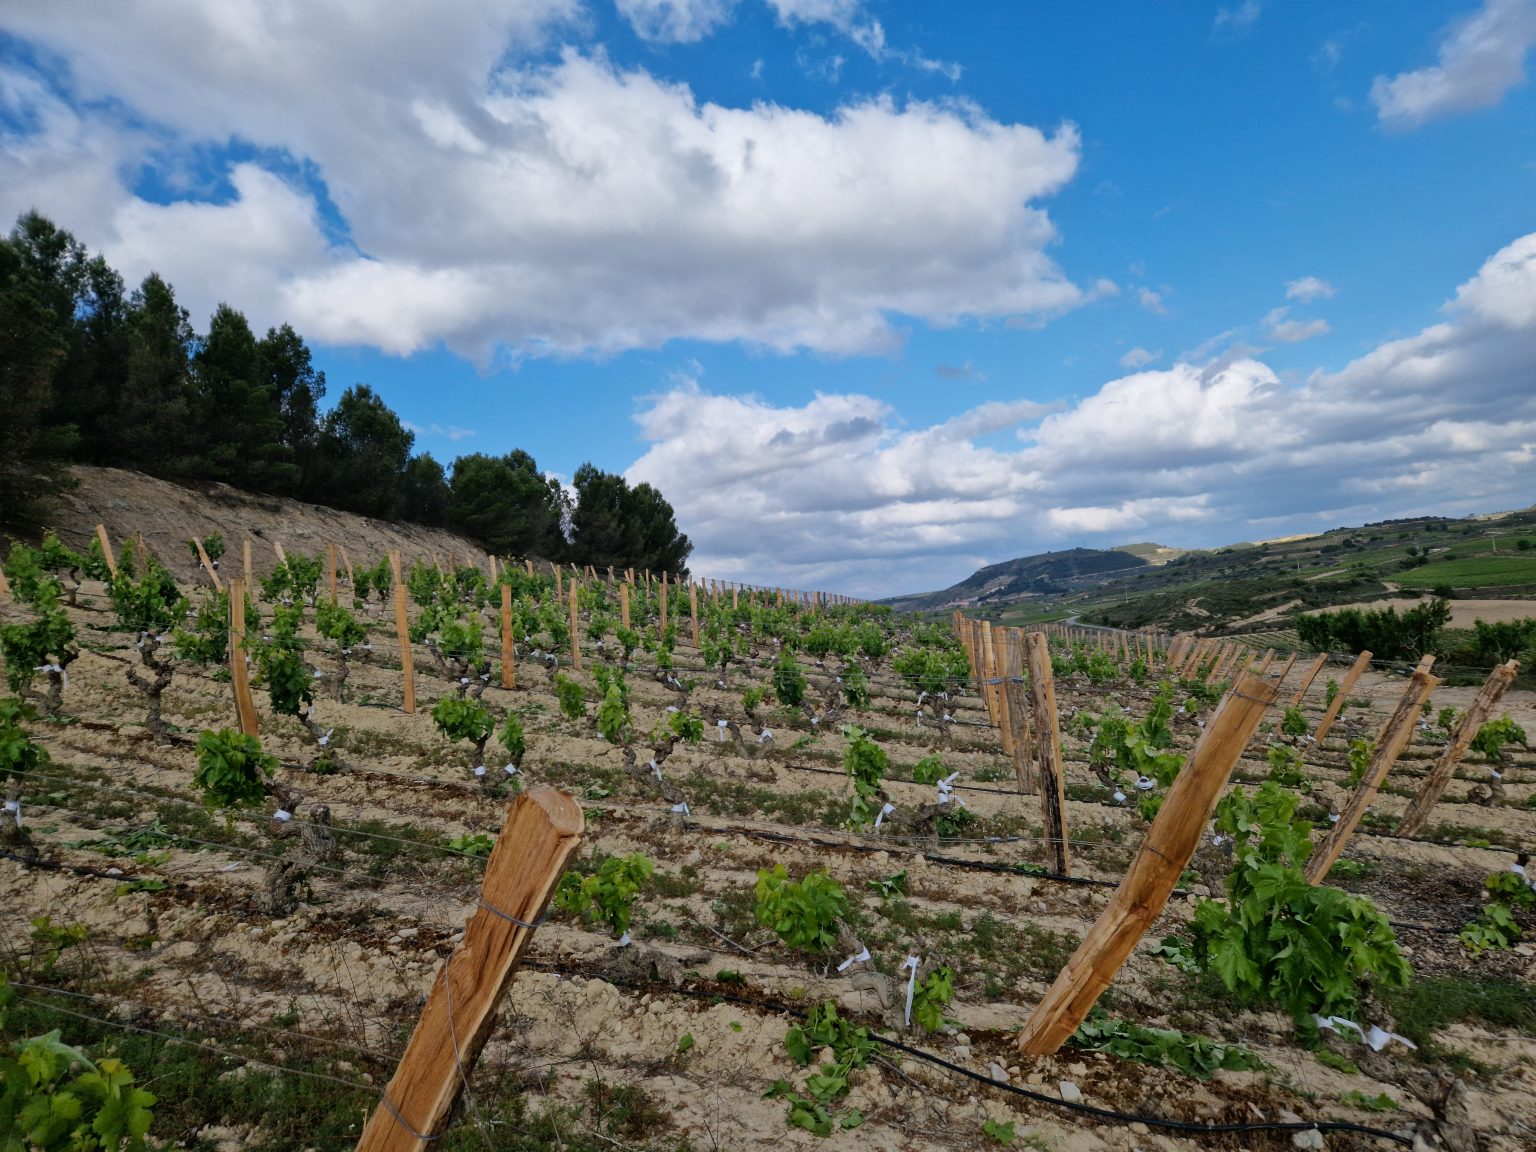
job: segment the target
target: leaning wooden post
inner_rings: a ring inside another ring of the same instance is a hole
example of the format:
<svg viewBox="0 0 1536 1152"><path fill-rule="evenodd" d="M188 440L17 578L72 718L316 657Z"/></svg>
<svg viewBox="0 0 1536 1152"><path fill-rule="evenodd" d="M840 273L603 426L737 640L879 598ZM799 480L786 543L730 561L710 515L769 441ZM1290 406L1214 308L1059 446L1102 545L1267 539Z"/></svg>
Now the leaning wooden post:
<svg viewBox="0 0 1536 1152"><path fill-rule="evenodd" d="M1027 1022L1018 1041L1022 1054L1051 1055L1073 1034L1136 945L1163 910L1181 874L1195 850L1232 771L1277 693L1273 683L1245 674L1227 694L1175 780L1119 888Z"/></svg>
<svg viewBox="0 0 1536 1152"><path fill-rule="evenodd" d="M697 649L700 645L700 635L698 617L698 588L696 582L690 581L689 587L691 632L692 646Z"/></svg>
<svg viewBox="0 0 1536 1152"><path fill-rule="evenodd" d="M193 543L200 562L213 584L216 591L222 592L223 588L220 578L203 544L200 540L193 538Z"/></svg>
<svg viewBox="0 0 1536 1152"><path fill-rule="evenodd" d="M502 669L501 681L503 689L512 689L516 688L514 638L512 630L511 607L511 585L503 583L501 587L501 647Z"/></svg>
<svg viewBox="0 0 1536 1152"><path fill-rule="evenodd" d="M1431 811L1442 795L1452 776L1455 768L1465 754L1475 736L1515 677L1520 667L1518 660L1511 660L1494 670L1461 720L1454 734L1435 762L1418 793L1409 805L1396 830L1396 835L1403 837L1414 836L1422 829Z"/></svg>
<svg viewBox="0 0 1536 1152"><path fill-rule="evenodd" d="M583 834L582 810L569 795L547 788L535 788L515 798L486 868L479 902L460 942L439 972L408 1045L381 1101L367 1122L356 1152L419 1152L444 1132L459 1093L495 1023L496 1012L538 924Z"/></svg>
<svg viewBox="0 0 1536 1152"><path fill-rule="evenodd" d="M619 584L620 599L620 607L621 627L627 630L631 628L630 615L629 592L630 584L626 581Z"/></svg>
<svg viewBox="0 0 1536 1152"><path fill-rule="evenodd" d="M228 643L231 678L235 700L237 724L243 735L258 736L258 719L250 689L244 642L246 629L245 618L246 587L240 579L231 579L229 589L230 622Z"/></svg>
<svg viewBox="0 0 1536 1152"><path fill-rule="evenodd" d="M1367 650L1361 652L1346 674L1339 687L1339 691L1320 722L1314 734L1314 742L1320 746L1346 702L1348 695L1370 662L1373 653Z"/></svg>
<svg viewBox="0 0 1536 1152"><path fill-rule="evenodd" d="M398 644L400 651L403 676L403 711L408 714L415 714L415 694L414 671L409 625L406 588L402 578L402 566L399 551L391 552L391 561L394 578L394 597Z"/></svg>
<svg viewBox="0 0 1536 1152"><path fill-rule="evenodd" d="M1027 653L1039 769L1039 784L1048 868L1053 874L1065 876L1070 874L1065 807L1065 786L1051 662L1048 641L1042 633L1030 635Z"/></svg>
<svg viewBox="0 0 1536 1152"><path fill-rule="evenodd" d="M579 628L578 583L574 575L568 583L568 624L573 670L581 670L581 650Z"/></svg>
<svg viewBox="0 0 1536 1152"><path fill-rule="evenodd" d="M327 573L330 599L333 605L338 604L337 562L336 545L332 542L327 542Z"/></svg>
<svg viewBox="0 0 1536 1152"><path fill-rule="evenodd" d="M104 525L99 523L96 527L96 535L109 571L114 579L118 574L118 569L111 543Z"/></svg>
<svg viewBox="0 0 1536 1152"><path fill-rule="evenodd" d="M274 550L279 564L286 564L286 555L283 547L279 541L274 540L273 543Z"/></svg>
<svg viewBox="0 0 1536 1152"><path fill-rule="evenodd" d="M1362 779L1331 830L1309 859L1305 875L1309 883L1320 884L1340 855L1378 791L1388 772L1406 746L1416 726L1421 706L1440 681L1428 672L1434 658L1427 655L1413 673L1396 709L1385 727Z"/></svg>
<svg viewBox="0 0 1536 1152"><path fill-rule="evenodd" d="M1289 707L1299 707L1302 703L1306 693L1327 660L1327 653L1320 653L1308 667L1304 674L1299 688L1289 702Z"/></svg>
<svg viewBox="0 0 1536 1152"><path fill-rule="evenodd" d="M354 568L345 545L340 545L340 551L341 559L346 572L346 577L349 588L354 589L354 596L356 586Z"/></svg>

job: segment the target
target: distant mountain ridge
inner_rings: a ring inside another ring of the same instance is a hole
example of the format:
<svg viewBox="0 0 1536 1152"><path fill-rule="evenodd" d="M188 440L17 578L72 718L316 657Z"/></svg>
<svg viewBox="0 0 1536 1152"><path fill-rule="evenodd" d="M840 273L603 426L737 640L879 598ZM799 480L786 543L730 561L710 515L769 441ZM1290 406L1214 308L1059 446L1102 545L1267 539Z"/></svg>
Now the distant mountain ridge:
<svg viewBox="0 0 1536 1152"><path fill-rule="evenodd" d="M1117 575L1148 567L1148 558L1129 551L1075 548L1022 557L983 567L964 580L944 590L895 597L880 601L902 611L918 611L999 601L1010 601L1026 595L1058 594L1098 583Z"/></svg>

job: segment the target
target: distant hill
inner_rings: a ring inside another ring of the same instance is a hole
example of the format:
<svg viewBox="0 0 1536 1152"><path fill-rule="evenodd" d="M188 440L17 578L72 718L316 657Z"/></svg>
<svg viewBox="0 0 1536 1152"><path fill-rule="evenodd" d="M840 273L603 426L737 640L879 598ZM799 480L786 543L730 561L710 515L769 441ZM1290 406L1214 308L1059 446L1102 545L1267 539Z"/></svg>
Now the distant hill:
<svg viewBox="0 0 1536 1152"><path fill-rule="evenodd" d="M1148 559L1128 551L1076 548L1022 557L983 567L959 583L941 591L895 597L881 602L903 611L920 611L997 602L1008 602L1029 596L1058 595L1103 582L1108 578L1148 567Z"/></svg>
<svg viewBox="0 0 1536 1152"><path fill-rule="evenodd" d="M1187 550L1163 545L1152 542L1141 542L1118 546L1114 550L1140 557L1153 566L1160 566L1171 562L1186 554Z"/></svg>

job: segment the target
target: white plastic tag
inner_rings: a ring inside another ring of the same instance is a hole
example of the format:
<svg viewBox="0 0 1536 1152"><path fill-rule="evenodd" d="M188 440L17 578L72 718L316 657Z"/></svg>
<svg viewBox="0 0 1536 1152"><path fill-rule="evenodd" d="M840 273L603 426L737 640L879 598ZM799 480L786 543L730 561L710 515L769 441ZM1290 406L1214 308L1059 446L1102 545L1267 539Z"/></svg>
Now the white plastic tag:
<svg viewBox="0 0 1536 1152"><path fill-rule="evenodd" d="M909 955L903 963L902 968L911 968L907 989L904 1019L906 1024L910 1026L913 1001L915 990L915 984L917 973L920 963L920 957Z"/></svg>
<svg viewBox="0 0 1536 1152"><path fill-rule="evenodd" d="M771 741L773 738L771 730L764 728L759 735L759 743L765 743Z"/></svg>
<svg viewBox="0 0 1536 1152"><path fill-rule="evenodd" d="M617 943L617 947L629 947L632 942L628 932L625 932L619 939Z"/></svg>
<svg viewBox="0 0 1536 1152"><path fill-rule="evenodd" d="M487 770L484 765L474 767L473 772L476 777L485 777Z"/></svg>
<svg viewBox="0 0 1536 1152"><path fill-rule="evenodd" d="M20 802L16 800L8 800L4 802L4 811L9 812L14 814L15 823L18 828L22 826L22 818Z"/></svg>
<svg viewBox="0 0 1536 1152"><path fill-rule="evenodd" d="M866 946L858 953L841 962L837 967L838 972L843 972L856 963L866 962L870 960L871 954Z"/></svg>
<svg viewBox="0 0 1536 1152"><path fill-rule="evenodd" d="M1156 781L1148 776L1142 775L1137 778L1134 786L1140 791L1149 791L1156 787Z"/></svg>
<svg viewBox="0 0 1536 1152"><path fill-rule="evenodd" d="M690 814L689 805L685 802L679 802L671 807L671 812L675 814L686 816Z"/></svg>
<svg viewBox="0 0 1536 1152"><path fill-rule="evenodd" d="M878 814L874 823L874 827L878 829L881 825L886 817L895 811L895 806L890 803L885 803Z"/></svg>
<svg viewBox="0 0 1536 1152"><path fill-rule="evenodd" d="M280 822L289 822L292 818L292 814L286 810L278 809L274 814L274 819Z"/></svg>
<svg viewBox="0 0 1536 1152"><path fill-rule="evenodd" d="M1124 802L1127 795L1117 788L1112 797L1115 803L1119 804Z"/></svg>
<svg viewBox="0 0 1536 1152"><path fill-rule="evenodd" d="M509 763L504 766L503 772L509 776L518 775L519 769L513 764Z"/></svg>
<svg viewBox="0 0 1536 1152"><path fill-rule="evenodd" d="M319 746L324 747L328 746L332 735L334 731L334 727L326 731L323 735L319 737L317 742Z"/></svg>

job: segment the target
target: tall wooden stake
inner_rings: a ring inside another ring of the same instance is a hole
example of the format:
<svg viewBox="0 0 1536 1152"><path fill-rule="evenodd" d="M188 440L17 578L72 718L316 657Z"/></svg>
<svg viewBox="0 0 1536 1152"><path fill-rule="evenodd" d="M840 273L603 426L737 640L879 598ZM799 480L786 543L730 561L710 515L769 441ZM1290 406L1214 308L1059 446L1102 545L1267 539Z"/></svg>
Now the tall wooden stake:
<svg viewBox="0 0 1536 1152"><path fill-rule="evenodd" d="M1520 666L1518 661L1512 659L1494 670L1462 718L1454 734L1435 762L1418 793L1409 805L1396 830L1396 835L1403 837L1415 836L1421 831L1431 811L1442 795L1452 776L1455 768L1467 751L1473 739L1517 674Z"/></svg>
<svg viewBox="0 0 1536 1152"><path fill-rule="evenodd" d="M245 586L240 579L231 579L229 591L230 619L228 647L229 651L231 678L235 700L237 724L243 735L258 736L258 719L250 689L245 649Z"/></svg>
<svg viewBox="0 0 1536 1152"><path fill-rule="evenodd" d="M660 584L658 640L664 642L667 626L668 602L668 573L663 571Z"/></svg>
<svg viewBox="0 0 1536 1152"><path fill-rule="evenodd" d="M395 574L394 597L398 644L400 649L403 677L403 711L408 714L415 714L415 688L413 660L409 627L406 586L401 578L401 563L398 551L390 555Z"/></svg>
<svg viewBox="0 0 1536 1152"><path fill-rule="evenodd" d="M336 547L334 543L327 542L327 573L330 599L333 605L338 603L337 560Z"/></svg>
<svg viewBox="0 0 1536 1152"><path fill-rule="evenodd" d="M1308 667L1304 674L1298 689L1289 702L1288 707L1299 707L1302 703L1306 693L1327 660L1327 653L1320 653Z"/></svg>
<svg viewBox="0 0 1536 1152"><path fill-rule="evenodd" d="M619 583L620 603L621 627L627 630L631 628L629 596L630 583L627 581Z"/></svg>
<svg viewBox="0 0 1536 1152"><path fill-rule="evenodd" d="M581 649L579 628L578 583L574 574L568 583L568 622L573 670L581 670Z"/></svg>
<svg viewBox="0 0 1536 1152"><path fill-rule="evenodd" d="M1064 876L1071 874L1065 811L1065 783L1053 678L1048 641L1042 633L1030 634L1027 653L1039 769L1040 792L1048 871Z"/></svg>
<svg viewBox="0 0 1536 1152"><path fill-rule="evenodd" d="M242 550L243 556L243 572L245 584L248 588L253 587L251 540L247 538L243 542Z"/></svg>
<svg viewBox="0 0 1536 1152"><path fill-rule="evenodd" d="M1415 728L1421 705L1440 681L1428 671L1434 657L1428 655L1413 673L1400 701L1378 741L1370 762L1359 784L1330 832L1313 853L1307 864L1306 877L1310 884L1320 884L1340 855L1378 791L1388 772L1406 746Z"/></svg>
<svg viewBox="0 0 1536 1152"><path fill-rule="evenodd" d="M514 637L512 629L511 608L511 585L501 584L501 627L502 687L507 690L516 688Z"/></svg>
<svg viewBox="0 0 1536 1152"><path fill-rule="evenodd" d="M118 569L111 543L104 525L99 523L96 527L96 535L102 551L104 559L111 575L114 579L118 574Z"/></svg>
<svg viewBox="0 0 1536 1152"><path fill-rule="evenodd" d="M1339 691L1320 722L1314 736L1315 743L1321 745L1346 702L1350 692L1369 664L1373 654L1368 650L1360 653L1346 674L1339 687Z"/></svg>
<svg viewBox="0 0 1536 1152"><path fill-rule="evenodd" d="M420 1018L381 1103L367 1121L356 1152L419 1152L443 1132L459 1093L491 1031L502 998L567 865L582 839L582 810L568 794L537 787L515 798L485 870L479 906L466 926L462 940L439 971Z"/></svg>
<svg viewBox="0 0 1536 1152"><path fill-rule="evenodd" d="M700 634L698 616L698 588L696 583L689 581L689 588L691 633L692 645L697 649L700 645Z"/></svg>
<svg viewBox="0 0 1536 1152"><path fill-rule="evenodd" d="M223 588L220 578L203 544L200 540L193 538L193 543L200 562L213 584L216 590L221 592Z"/></svg>
<svg viewBox="0 0 1536 1152"><path fill-rule="evenodd" d="M1023 1028L1018 1045L1023 1054L1049 1055L1073 1034L1145 932L1160 914L1197 845L1232 771L1277 693L1274 684L1246 674L1238 679L1214 715L1170 789L1119 888Z"/></svg>

